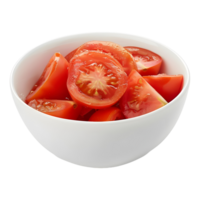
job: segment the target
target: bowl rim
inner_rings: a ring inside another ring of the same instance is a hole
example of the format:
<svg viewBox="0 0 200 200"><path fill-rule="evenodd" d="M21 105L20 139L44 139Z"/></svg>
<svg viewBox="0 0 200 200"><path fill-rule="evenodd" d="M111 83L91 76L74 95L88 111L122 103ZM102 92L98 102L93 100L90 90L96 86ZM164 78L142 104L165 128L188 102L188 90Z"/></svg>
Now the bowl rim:
<svg viewBox="0 0 200 200"><path fill-rule="evenodd" d="M141 36L131 34L115 32L83 32L85 33L80 33L67 35L52 39L45 42L33 48L20 57L16 63L12 68L11 70L9 84L10 82L10 88L12 93L18 101L31 111L35 112L40 115L44 116L51 119L73 123L91 124L92 122L92 125L98 124L104 124L109 125L107 124L125 123L127 122L140 120L143 118L149 117L155 113L161 112L162 110L166 109L171 105L180 99L184 94L188 88L190 83L190 74L189 69L187 65L181 56L176 52L167 46L161 43L149 38ZM179 58L186 70L187 77L187 81L185 82L183 87L180 93L174 99L164 106L158 109L143 115L132 118L119 120L111 121L100 122L86 121L75 120L60 118L48 115L44 113L38 111L32 108L25 103L18 95L15 89L14 84L13 78L15 73L20 65L19 64L23 59L33 52L48 44L49 43L54 42L72 37L79 37L89 35L100 35L98 34L107 35L112 35L124 37L132 37L137 38L143 40L150 41L169 50L175 55Z"/></svg>

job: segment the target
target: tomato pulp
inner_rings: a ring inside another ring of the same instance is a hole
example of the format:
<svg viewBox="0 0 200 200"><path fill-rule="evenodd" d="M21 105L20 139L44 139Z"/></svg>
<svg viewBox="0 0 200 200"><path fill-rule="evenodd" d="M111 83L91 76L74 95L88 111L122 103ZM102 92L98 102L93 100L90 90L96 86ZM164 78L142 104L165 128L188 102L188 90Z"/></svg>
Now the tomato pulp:
<svg viewBox="0 0 200 200"><path fill-rule="evenodd" d="M99 109L108 107L116 103L121 97L124 93L127 87L127 76L122 67L120 63L110 55L101 52L95 51L86 51L79 54L77 54L72 58L70 62L69 73L67 84L68 89L71 96L74 101L84 106L95 109Z"/></svg>
<svg viewBox="0 0 200 200"><path fill-rule="evenodd" d="M128 83L128 87L125 93L121 99L120 102L120 107L123 113L126 118L130 118L140 116L155 110L167 104L167 101L153 88L148 84L145 80L137 71L133 70L129 76Z"/></svg>
<svg viewBox="0 0 200 200"><path fill-rule="evenodd" d="M157 75L160 69L160 67L162 63L162 58L158 55L153 52L146 49L140 48L139 47L127 46L128 47L124 47L127 51L131 53L135 61L137 66L137 70L142 76L149 75Z"/></svg>

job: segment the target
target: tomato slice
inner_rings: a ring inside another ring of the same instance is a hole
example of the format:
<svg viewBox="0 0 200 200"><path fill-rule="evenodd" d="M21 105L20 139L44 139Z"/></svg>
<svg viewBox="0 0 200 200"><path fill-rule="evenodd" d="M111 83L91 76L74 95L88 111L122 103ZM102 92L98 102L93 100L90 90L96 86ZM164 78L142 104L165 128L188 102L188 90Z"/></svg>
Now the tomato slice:
<svg viewBox="0 0 200 200"><path fill-rule="evenodd" d="M120 107L123 113L126 118L130 118L140 116L155 110L167 104L167 101L153 88L148 84L145 80L137 71L133 70L129 76L128 83L128 87L125 93L121 99L120 102Z"/></svg>
<svg viewBox="0 0 200 200"><path fill-rule="evenodd" d="M110 55L101 52L95 51L85 51L73 57L70 62L69 73L67 84L68 89L73 100L79 104L90 108L99 109L103 108L108 107L116 103L121 97L124 93L127 87L127 76L119 62L114 58Z"/></svg>
<svg viewBox="0 0 200 200"><path fill-rule="evenodd" d="M28 103L30 101L34 99L44 99L42 98L51 99L70 99L70 98L66 85L66 83L68 75L68 70L69 64L65 58L59 53L55 53L47 65L38 81L36 82L30 92L27 96L25 101Z"/></svg>
<svg viewBox="0 0 200 200"><path fill-rule="evenodd" d="M135 61L137 65L137 70L142 76L149 75L157 75L160 69L160 67L162 63L162 58L158 55L153 52L146 49L140 48L139 47L127 46L128 47L124 47L127 51L131 53L134 58Z"/></svg>
<svg viewBox="0 0 200 200"><path fill-rule="evenodd" d="M121 46L117 44L112 42L100 41L91 41L84 44L78 48L75 54L79 54L81 52L88 50L97 50L102 52L111 54L123 67L127 75L129 75L132 70L137 68L136 64L131 54L125 49Z"/></svg>
<svg viewBox="0 0 200 200"><path fill-rule="evenodd" d="M95 109L91 109L89 112L84 115L82 115L80 114L77 119L77 120L84 121L88 121L90 118L96 111Z"/></svg>
<svg viewBox="0 0 200 200"><path fill-rule="evenodd" d="M89 121L112 121L117 120L124 119L124 117L121 110L118 108L114 107L110 107L110 108L99 110L94 113L90 118Z"/></svg>
<svg viewBox="0 0 200 200"><path fill-rule="evenodd" d="M92 109L93 108L83 106L81 111L80 115L83 116L90 112Z"/></svg>
<svg viewBox="0 0 200 200"><path fill-rule="evenodd" d="M81 110L81 106L77 105L76 103L72 101L62 100L57 100L43 99L39 99L35 100L35 99L28 103L28 105L37 110L46 114L57 117L62 118L69 119L73 119L73 120L77 119L79 114Z"/></svg>
<svg viewBox="0 0 200 200"><path fill-rule="evenodd" d="M77 49L74 50L70 52L70 53L65 56L65 58L69 63L72 57L73 57L77 50Z"/></svg>
<svg viewBox="0 0 200 200"><path fill-rule="evenodd" d="M143 78L164 98L169 102L173 100L180 92L182 90L183 82L183 75L174 75L158 74L160 75L148 76L144 76Z"/></svg>

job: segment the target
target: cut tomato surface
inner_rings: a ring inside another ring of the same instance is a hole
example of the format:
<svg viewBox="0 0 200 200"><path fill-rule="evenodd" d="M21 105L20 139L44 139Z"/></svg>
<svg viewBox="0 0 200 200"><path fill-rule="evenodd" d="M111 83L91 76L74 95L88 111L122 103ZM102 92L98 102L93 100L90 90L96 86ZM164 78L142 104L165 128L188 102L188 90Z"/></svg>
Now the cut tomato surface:
<svg viewBox="0 0 200 200"><path fill-rule="evenodd" d="M131 54L125 49L121 46L117 44L112 42L100 41L91 41L84 44L78 48L75 54L80 54L78 53L83 52L89 50L97 50L102 52L111 54L123 67L127 75L129 75L132 70L137 68L136 64Z"/></svg>
<svg viewBox="0 0 200 200"><path fill-rule="evenodd" d="M137 66L137 70L142 76L149 75L156 75L159 73L160 67L162 63L162 58L158 55L153 52L146 49L140 48L139 47L127 46L128 47L124 47L127 51L131 53L135 61Z"/></svg>
<svg viewBox="0 0 200 200"><path fill-rule="evenodd" d="M119 108L114 107L110 107L110 108L99 110L94 113L90 118L89 121L111 121L123 119L125 118L122 112Z"/></svg>
<svg viewBox="0 0 200 200"><path fill-rule="evenodd" d="M160 75L148 76L144 76L143 78L164 98L169 102L171 101L181 92L183 84L183 75L174 75L158 74Z"/></svg>
<svg viewBox="0 0 200 200"><path fill-rule="evenodd" d="M81 110L81 106L77 105L76 103L72 101L62 100L41 99L37 99L37 100L34 99L28 103L28 105L37 110L46 114L57 117L61 118L70 119L77 119L79 115Z"/></svg>
<svg viewBox="0 0 200 200"><path fill-rule="evenodd" d="M122 67L120 63L114 58L110 55L101 52L95 51L86 51L76 55L72 58L70 62L69 73L67 84L68 89L73 100L79 104L90 108L97 109L105 108L110 106L116 103L121 97L124 93L127 87L127 76Z"/></svg>
<svg viewBox="0 0 200 200"><path fill-rule="evenodd" d="M128 83L128 87L125 93L121 99L120 102L120 107L123 113L126 118L130 118L140 116L155 110L167 104L167 101L152 87L148 84L145 80L137 71L133 70L129 76Z"/></svg>
<svg viewBox="0 0 200 200"><path fill-rule="evenodd" d="M38 81L36 82L30 92L27 96L25 101L28 103L30 101L34 99L44 99L42 98L49 99L70 99L70 98L66 85L66 83L68 75L68 70L69 64L65 58L59 53L55 53L47 65Z"/></svg>
<svg viewBox="0 0 200 200"><path fill-rule="evenodd" d="M70 53L65 56L65 58L69 63L72 57L73 57L77 50L77 49L74 50L70 52Z"/></svg>

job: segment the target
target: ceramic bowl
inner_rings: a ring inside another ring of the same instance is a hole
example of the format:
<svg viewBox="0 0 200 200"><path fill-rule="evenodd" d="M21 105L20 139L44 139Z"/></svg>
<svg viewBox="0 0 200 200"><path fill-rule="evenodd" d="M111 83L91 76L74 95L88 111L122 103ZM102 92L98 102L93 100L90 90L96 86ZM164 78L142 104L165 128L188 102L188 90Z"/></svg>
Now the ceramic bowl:
<svg viewBox="0 0 200 200"><path fill-rule="evenodd" d="M186 98L189 86L189 71L185 63L179 55L167 47L153 40L132 35L115 33L88 33L68 36L56 39L43 44L35 48L22 57L19 62L15 65L11 75L10 83L12 95L20 116L31 133L41 145L61 159L80 165L92 167L111 167L121 165L135 160L143 156L153 149L163 141L174 127L182 111ZM55 52L59 52L64 56L82 44L92 40L111 41L117 43L122 46L136 46L148 49L160 55L163 59L162 72L169 74L182 74L184 77L184 84L181 93L167 105L157 110L142 116L125 120L108 122L89 122L61 119L44 114L33 109L24 103L24 99L34 84L40 76L43 70L51 57Z"/></svg>

